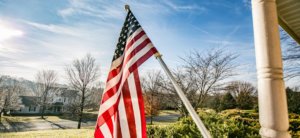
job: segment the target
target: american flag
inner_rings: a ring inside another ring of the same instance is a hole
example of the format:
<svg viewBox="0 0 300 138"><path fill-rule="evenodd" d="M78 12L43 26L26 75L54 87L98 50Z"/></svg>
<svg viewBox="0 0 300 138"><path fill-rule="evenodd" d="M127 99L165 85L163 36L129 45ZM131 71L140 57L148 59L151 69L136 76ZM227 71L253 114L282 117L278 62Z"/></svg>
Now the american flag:
<svg viewBox="0 0 300 138"><path fill-rule="evenodd" d="M128 8L128 13L122 29L120 35L113 58L112 63L106 83L106 87L103 94L101 102L96 126L94 136L98 138L103 137L109 138L110 137L126 137L124 138L146 137L146 122L144 112L144 105L138 72L138 67L155 53L157 53L157 51L131 11Z"/></svg>

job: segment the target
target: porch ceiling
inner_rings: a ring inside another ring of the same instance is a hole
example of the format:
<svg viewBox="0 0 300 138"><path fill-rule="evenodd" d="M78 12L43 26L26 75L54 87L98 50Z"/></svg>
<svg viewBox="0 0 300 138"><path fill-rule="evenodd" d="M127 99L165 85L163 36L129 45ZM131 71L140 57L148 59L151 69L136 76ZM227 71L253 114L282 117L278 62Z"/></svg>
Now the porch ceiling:
<svg viewBox="0 0 300 138"><path fill-rule="evenodd" d="M300 0L276 0L277 6L278 15L278 19L280 26L299 44L300 44Z"/></svg>

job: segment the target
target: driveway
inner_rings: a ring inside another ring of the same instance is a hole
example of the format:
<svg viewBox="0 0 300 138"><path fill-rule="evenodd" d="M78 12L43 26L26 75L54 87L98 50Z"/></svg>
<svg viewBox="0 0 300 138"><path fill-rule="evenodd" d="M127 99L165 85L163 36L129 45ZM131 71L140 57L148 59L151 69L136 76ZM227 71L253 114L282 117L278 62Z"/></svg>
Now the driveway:
<svg viewBox="0 0 300 138"><path fill-rule="evenodd" d="M153 117L153 121L158 122L176 122L180 116L180 114L176 114L178 113L174 114L170 114L155 116ZM147 117L146 120L148 124L150 121L150 117Z"/></svg>

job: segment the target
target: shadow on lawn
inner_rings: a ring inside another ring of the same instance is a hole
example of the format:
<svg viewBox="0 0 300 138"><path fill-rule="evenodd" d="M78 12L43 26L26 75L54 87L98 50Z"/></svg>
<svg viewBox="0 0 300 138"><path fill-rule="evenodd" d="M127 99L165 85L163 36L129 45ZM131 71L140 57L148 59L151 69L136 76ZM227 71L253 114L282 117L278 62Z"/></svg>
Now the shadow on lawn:
<svg viewBox="0 0 300 138"><path fill-rule="evenodd" d="M53 127L58 127L60 129L65 129L70 128L72 127L63 126L59 124L53 122L45 119L42 119L45 121L50 123L52 127L55 126Z"/></svg>
<svg viewBox="0 0 300 138"><path fill-rule="evenodd" d="M9 132L8 129L7 127L6 129L6 127L2 122L1 120L0 125L0 132Z"/></svg>
<svg viewBox="0 0 300 138"><path fill-rule="evenodd" d="M25 131L30 130L29 128L33 127L33 124L32 123L24 122L15 122L11 120L6 118L5 120L7 124L6 123L6 127L1 121L0 125L1 123L0 127L1 127L5 128L3 130L1 129L0 131L3 132L14 132Z"/></svg>

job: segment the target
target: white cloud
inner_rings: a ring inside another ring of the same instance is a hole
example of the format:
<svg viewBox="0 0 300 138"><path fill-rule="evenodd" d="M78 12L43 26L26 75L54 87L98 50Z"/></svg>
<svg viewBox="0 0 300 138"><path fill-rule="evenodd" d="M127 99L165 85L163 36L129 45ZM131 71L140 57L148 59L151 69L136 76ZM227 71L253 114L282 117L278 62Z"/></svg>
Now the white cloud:
<svg viewBox="0 0 300 138"><path fill-rule="evenodd" d="M36 22L24 21L23 22L25 23L40 30L42 30L54 33L68 35L77 36L81 36L82 34L83 33L79 31L81 31L80 28L76 28L65 25L59 25L49 24L49 25L37 23Z"/></svg>
<svg viewBox="0 0 300 138"><path fill-rule="evenodd" d="M176 11L194 11L192 10L200 11L202 12L206 10L206 8L202 7L199 6L194 4L192 5L188 5L176 4L173 2L169 0L165 0L164 3L171 8Z"/></svg>
<svg viewBox="0 0 300 138"><path fill-rule="evenodd" d="M73 16L80 15L84 15L88 16L97 17L103 20L112 19L122 19L123 17L122 10L123 8L110 3L106 3L102 1L97 1L97 2L89 0L82 1L80 0L69 0L69 5L65 8L58 11L58 14L64 18L67 18Z"/></svg>

